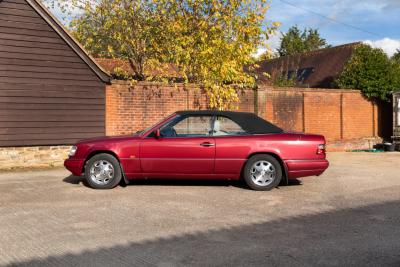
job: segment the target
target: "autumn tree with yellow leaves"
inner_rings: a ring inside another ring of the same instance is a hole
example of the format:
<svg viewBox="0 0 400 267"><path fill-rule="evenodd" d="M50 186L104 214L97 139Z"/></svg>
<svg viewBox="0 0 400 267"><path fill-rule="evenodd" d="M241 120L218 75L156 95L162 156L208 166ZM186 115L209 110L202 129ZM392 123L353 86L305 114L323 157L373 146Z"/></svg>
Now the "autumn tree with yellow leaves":
<svg viewBox="0 0 400 267"><path fill-rule="evenodd" d="M218 109L230 109L238 99L238 90L255 86L255 77L250 73L255 63L254 55L258 49L267 47L267 40L275 31L279 25L275 23L266 23L266 14L271 2L267 0L117 0L100 0L96 1L82 0L43 0L48 4L57 4L66 12L72 8L78 8L83 11L70 23L73 34L91 54L111 58L120 58L128 60L135 73L135 80L158 80L159 77L152 77L146 76L145 70L147 66L159 69L162 77L162 68L168 64L173 64L178 67L185 83L195 83L206 89L210 99L210 107Z"/></svg>

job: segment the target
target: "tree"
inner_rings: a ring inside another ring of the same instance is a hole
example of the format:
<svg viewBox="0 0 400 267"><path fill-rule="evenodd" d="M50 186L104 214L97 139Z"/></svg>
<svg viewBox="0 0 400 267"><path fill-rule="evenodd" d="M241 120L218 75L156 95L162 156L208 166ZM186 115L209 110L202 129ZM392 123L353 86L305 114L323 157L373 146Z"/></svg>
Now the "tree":
<svg viewBox="0 0 400 267"><path fill-rule="evenodd" d="M98 0L95 4L89 0L60 0L59 3L66 12L72 6L77 7L83 10L83 14L73 21L72 26L73 34L84 46L89 52L100 56L124 58L129 60L139 80L147 79L144 70L148 64L161 66L172 63L178 67L186 83L195 83L204 87L209 94L211 107L221 109L232 108L232 102L237 101L237 90L241 88L255 85L255 78L243 69L246 65L250 70L255 61L253 55L258 48L267 46L268 37L279 27L277 23L265 24L265 16L269 6L269 0L161 0ZM47 0L49 5L56 0Z"/></svg>
<svg viewBox="0 0 400 267"><path fill-rule="evenodd" d="M253 55L259 47L266 46L266 40L279 24L263 25L265 14L268 8L268 1L245 1L235 0L231 1L215 0L213 1L186 1L174 5L167 13L172 14L172 26L174 30L170 31L174 36L174 47L172 47L172 61L181 67L186 81L204 85L209 94L211 107L223 109L231 108L230 99L238 100L236 89L255 85L255 79L244 70L244 66L251 66L255 61Z"/></svg>
<svg viewBox="0 0 400 267"><path fill-rule="evenodd" d="M346 89L360 89L367 98L374 99L387 100L391 92L400 88L400 65L399 63L389 59L389 58L382 49L373 48L368 45L361 45L356 48L352 57L336 81L338 87Z"/></svg>
<svg viewBox="0 0 400 267"><path fill-rule="evenodd" d="M397 49L397 52L392 56L392 60L398 63L399 65L400 63L400 49Z"/></svg>
<svg viewBox="0 0 400 267"><path fill-rule="evenodd" d="M122 0L113 0L115 1L102 0L95 6L87 1L83 7L83 14L72 21L71 26L73 30L73 34L83 45L86 50L97 56L109 58L118 58L128 60L135 74L135 78L139 80L146 80L145 70L147 65L157 66L158 68L166 49L165 45L171 37L163 27L164 21L162 14L158 14L160 8L151 0L132 1Z"/></svg>
<svg viewBox="0 0 400 267"><path fill-rule="evenodd" d="M289 29L287 33L282 35L280 47L278 48L278 52L280 56L292 55L294 54L312 51L322 48L329 47L325 39L321 38L317 29L307 28L302 31L296 26L294 26Z"/></svg>

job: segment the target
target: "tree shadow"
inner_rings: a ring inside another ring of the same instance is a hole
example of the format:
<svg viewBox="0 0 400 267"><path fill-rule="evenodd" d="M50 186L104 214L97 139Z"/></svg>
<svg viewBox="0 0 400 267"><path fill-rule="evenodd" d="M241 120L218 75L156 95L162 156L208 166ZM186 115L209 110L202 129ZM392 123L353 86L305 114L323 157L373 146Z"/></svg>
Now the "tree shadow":
<svg viewBox="0 0 400 267"><path fill-rule="evenodd" d="M393 201L379 204L312 214L256 223L248 223L243 225L201 232L195 232L120 245L101 248L94 250L84 250L77 254L68 254L52 256L14 263L9 266L188 266L400 266L400 201Z"/></svg>

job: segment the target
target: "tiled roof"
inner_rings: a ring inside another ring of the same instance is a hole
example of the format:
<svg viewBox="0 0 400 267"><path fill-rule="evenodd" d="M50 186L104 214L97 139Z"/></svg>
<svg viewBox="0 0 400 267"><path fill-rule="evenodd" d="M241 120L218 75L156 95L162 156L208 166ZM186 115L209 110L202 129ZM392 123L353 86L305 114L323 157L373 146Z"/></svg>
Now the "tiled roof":
<svg viewBox="0 0 400 267"><path fill-rule="evenodd" d="M362 43L357 42L334 47L326 48L310 52L297 54L296 55L280 57L275 59L258 62L259 67L256 72L258 73L260 83L271 84L282 75L288 75L288 73L297 73L298 85L306 87L332 88L332 83L342 71L345 65L350 59L355 48ZM272 76L269 78L265 77L262 73L268 73Z"/></svg>

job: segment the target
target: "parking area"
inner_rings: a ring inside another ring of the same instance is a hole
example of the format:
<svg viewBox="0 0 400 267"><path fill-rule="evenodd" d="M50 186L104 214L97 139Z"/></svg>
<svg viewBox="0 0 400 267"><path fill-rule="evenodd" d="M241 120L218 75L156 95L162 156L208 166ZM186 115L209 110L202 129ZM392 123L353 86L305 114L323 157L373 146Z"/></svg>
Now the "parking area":
<svg viewBox="0 0 400 267"><path fill-rule="evenodd" d="M240 182L139 181L127 186L105 191L92 190L84 185L81 178L71 176L64 169L0 173L0 265L28 265L47 266L64 265L183 266L215 266L224 265L255 266L278 265L293 266L314 265L400 266L400 153L329 153L330 167L321 177L308 177L268 192L257 192L249 190Z"/></svg>

